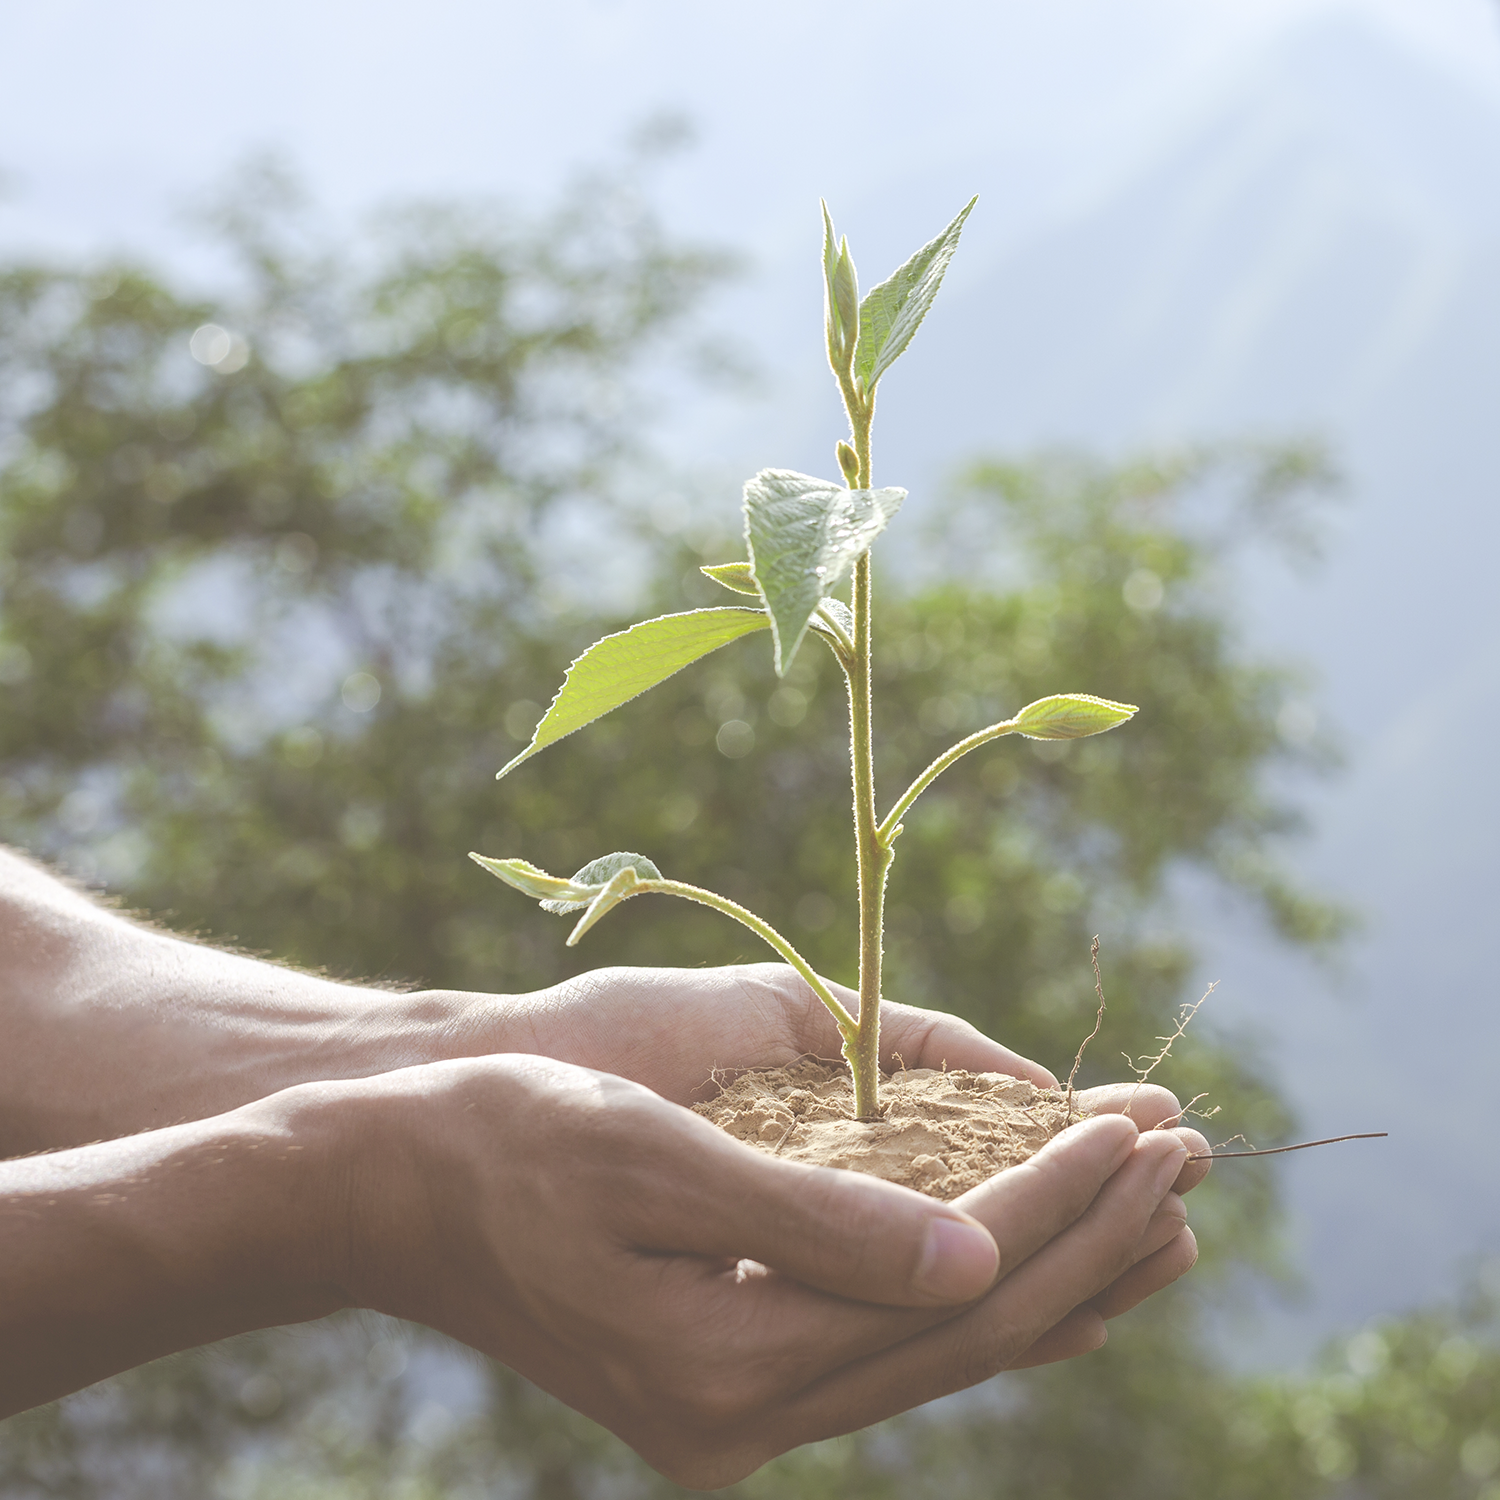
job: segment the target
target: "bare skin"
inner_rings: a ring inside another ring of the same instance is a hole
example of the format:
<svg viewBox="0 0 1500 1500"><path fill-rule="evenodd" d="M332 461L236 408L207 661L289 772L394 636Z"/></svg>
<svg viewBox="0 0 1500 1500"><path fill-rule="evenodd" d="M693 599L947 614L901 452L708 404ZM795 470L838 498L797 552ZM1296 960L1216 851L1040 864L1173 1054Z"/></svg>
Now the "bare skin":
<svg viewBox="0 0 1500 1500"><path fill-rule="evenodd" d="M1104 1341L1104 1322L1184 1273L1196 1255L1180 1197L1204 1175L1196 1132L1152 1129L1177 1108L1165 1090L1124 1090L1097 1092L1098 1111L1028 1162L948 1205L870 1178L776 1160L732 1140L680 1106L704 1095L711 1070L837 1051L831 1019L788 970L769 964L713 971L603 970L529 996L380 992L331 982L171 938L107 913L22 860L0 853L0 1151L49 1153L0 1163L0 1413L19 1410L164 1353L244 1331L363 1305L432 1325L511 1365L617 1433L665 1473L692 1487L724 1486L791 1446L856 1428L1007 1368L1080 1354ZM1051 1075L949 1016L890 1005L883 1014L887 1048L909 1064L1001 1070L1050 1084Z"/></svg>

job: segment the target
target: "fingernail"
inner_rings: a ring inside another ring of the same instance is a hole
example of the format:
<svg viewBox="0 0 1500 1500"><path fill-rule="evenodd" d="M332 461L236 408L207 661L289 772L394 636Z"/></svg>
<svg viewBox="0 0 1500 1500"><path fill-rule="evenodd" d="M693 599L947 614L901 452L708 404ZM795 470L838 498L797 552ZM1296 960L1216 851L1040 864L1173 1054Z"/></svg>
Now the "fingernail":
<svg viewBox="0 0 1500 1500"><path fill-rule="evenodd" d="M966 1301L983 1295L993 1283L998 1269L998 1251L992 1236L982 1227L946 1217L937 1217L929 1222L921 1258L914 1277L914 1286L919 1292L944 1302Z"/></svg>
<svg viewBox="0 0 1500 1500"><path fill-rule="evenodd" d="M1181 1142L1176 1141L1177 1150L1166 1154L1159 1164L1154 1182L1155 1189L1158 1195L1163 1196L1170 1190L1180 1174L1188 1154Z"/></svg>

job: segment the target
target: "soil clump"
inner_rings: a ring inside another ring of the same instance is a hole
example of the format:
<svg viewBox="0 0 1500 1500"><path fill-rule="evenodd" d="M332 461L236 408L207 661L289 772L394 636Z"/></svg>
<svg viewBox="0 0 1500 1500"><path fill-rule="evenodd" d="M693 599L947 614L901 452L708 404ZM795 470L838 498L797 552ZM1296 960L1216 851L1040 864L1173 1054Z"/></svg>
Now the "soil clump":
<svg viewBox="0 0 1500 1500"><path fill-rule="evenodd" d="M748 1070L726 1085L715 1099L695 1105L693 1109L739 1140L784 1159L864 1172L944 1200L954 1199L1000 1171L1026 1160L1069 1124L1068 1100L1062 1091L1044 1089L1005 1074L929 1069L899 1070L882 1078L882 1120L866 1122L854 1119L852 1080L843 1062L807 1057L783 1068ZM1075 1096L1071 1119L1079 1117Z"/></svg>

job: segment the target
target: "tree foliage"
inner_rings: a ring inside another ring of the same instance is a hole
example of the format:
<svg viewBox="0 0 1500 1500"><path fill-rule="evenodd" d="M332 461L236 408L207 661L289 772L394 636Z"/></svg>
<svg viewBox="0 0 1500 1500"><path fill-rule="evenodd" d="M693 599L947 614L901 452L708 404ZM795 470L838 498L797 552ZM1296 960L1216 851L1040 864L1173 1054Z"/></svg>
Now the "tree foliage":
<svg viewBox="0 0 1500 1500"><path fill-rule="evenodd" d="M522 992L603 963L701 964L767 956L712 912L637 899L571 951L555 919L514 901L462 855L471 848L569 872L611 849L629 849L766 913L833 979L854 977L854 915L841 692L825 652L801 651L783 679L754 642L730 644L496 783L493 774L529 744L545 698L583 644L648 607L665 614L723 600L697 566L723 560L738 496L700 494L680 527L648 502L669 484L640 445L644 391L696 367L694 307L726 261L667 237L630 172L586 181L547 215L437 206L386 217L360 236L320 233L274 173L239 181L212 218L228 269L222 294L137 263L0 267L0 837L60 860L179 927L342 974L458 988ZM1277 872L1274 843L1297 822L1277 778L1327 758L1277 732L1297 675L1256 660L1237 637L1224 573L1240 536L1294 527L1320 474L1305 452L1278 449L1180 455L1115 466L1057 457L974 470L933 520L937 580L883 597L876 760L886 801L951 741L1053 690L1101 683L1142 709L1127 732L1080 742L1007 740L969 758L913 809L897 849L888 922L890 997L954 1010L1057 1069L1093 1020L1089 936L1101 932L1110 1016L1087 1081L1119 1075L1111 1056L1146 1051L1170 1021L1196 956L1162 919L1173 873L1195 866L1257 901L1289 942L1331 942L1341 919ZM347 1317L294 1336L263 1335L163 1363L8 1424L0 1448L0 1493L64 1495L524 1494L545 1497L669 1492L618 1446L502 1369L469 1365L427 1334ZM1103 1356L1005 1381L985 1395L786 1458L740 1487L742 1495L898 1495L1227 1494L1223 1455L1247 1397L1203 1352L1189 1295L1134 1316ZM1269 1140L1289 1128L1286 1111L1248 1041L1209 1027L1180 1047L1171 1083L1186 1097L1207 1089L1225 1127ZM1210 1269L1269 1264L1277 1219L1271 1173L1258 1165L1197 1195ZM1266 1473L1285 1458L1285 1485L1233 1494L1313 1494L1295 1401L1259 1394Z"/></svg>

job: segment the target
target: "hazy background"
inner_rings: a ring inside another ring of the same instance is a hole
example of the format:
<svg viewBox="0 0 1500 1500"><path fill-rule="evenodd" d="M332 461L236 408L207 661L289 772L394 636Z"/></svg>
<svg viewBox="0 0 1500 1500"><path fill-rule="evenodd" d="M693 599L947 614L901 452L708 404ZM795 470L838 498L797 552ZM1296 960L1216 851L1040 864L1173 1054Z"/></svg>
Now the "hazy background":
<svg viewBox="0 0 1500 1500"><path fill-rule="evenodd" d="M1340 976L1294 963L1217 907L1197 912L1198 938L1225 1015L1268 1031L1290 1095L1311 1134L1390 1127L1392 1140L1237 1168L1286 1173L1309 1302L1244 1334L1255 1359L1292 1358L1328 1330L1441 1295L1475 1253L1500 1251L1500 1167L1488 1122L1500 1022L1493 950L1500 879L1493 747L1500 729L1500 593L1494 586L1500 463L1500 21L1481 0L1082 0L1054 4L626 3L192 6L141 0L133 5L0 3L0 248L79 251L133 245L192 268L178 213L191 194L252 148L283 148L335 209L413 193L536 195L664 109L693 121L700 145L667 168L660 193L670 223L746 252L752 274L718 304L719 321L753 346L762 365L758 395L685 407L668 429L676 458L723 471L726 514L746 466L770 463L827 471L835 407L817 343L816 199L827 196L870 284L976 191L982 195L934 322L883 388L878 481L909 485L917 502L964 456L1063 441L1121 453L1149 442L1229 435L1323 434L1348 480L1321 569L1300 578L1269 567L1246 580L1254 636L1314 665L1321 679L1308 704L1348 748L1347 773L1311 795L1316 833L1296 855L1304 875L1358 906L1368 922Z"/></svg>

